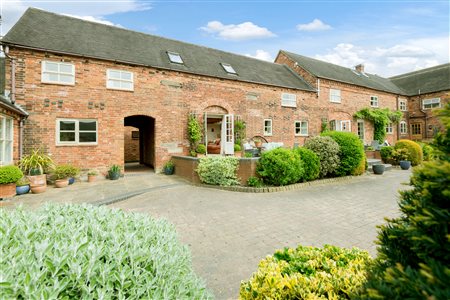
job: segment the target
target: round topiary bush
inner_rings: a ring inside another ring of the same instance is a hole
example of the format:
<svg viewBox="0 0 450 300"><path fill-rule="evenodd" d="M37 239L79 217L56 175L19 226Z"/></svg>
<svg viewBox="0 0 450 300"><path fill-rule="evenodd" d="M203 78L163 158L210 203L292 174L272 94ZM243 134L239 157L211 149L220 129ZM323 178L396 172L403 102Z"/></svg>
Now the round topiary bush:
<svg viewBox="0 0 450 300"><path fill-rule="evenodd" d="M6 184L15 183L24 176L22 172L18 167L14 166L3 166L1 167L0 168L0 184Z"/></svg>
<svg viewBox="0 0 450 300"><path fill-rule="evenodd" d="M356 134L349 132L329 131L322 133L322 136L329 136L338 143L340 147L340 151L339 155L340 159L340 165L334 173L339 176L344 176L354 174L355 169L357 169L363 162L365 158L364 146Z"/></svg>
<svg viewBox="0 0 450 300"><path fill-rule="evenodd" d="M264 182L271 185L280 186L296 183L302 178L304 172L303 165L299 155L292 150L281 148L276 148L262 153L260 160L257 167L257 173L263 178Z"/></svg>
<svg viewBox="0 0 450 300"><path fill-rule="evenodd" d="M0 209L0 248L2 249L0 266L2 273L0 299L185 299L203 299L209 297L204 284L193 272L189 250L179 242L174 226L162 219L154 219L147 215L130 213L105 207L97 207L85 205L49 205L36 211L21 209L10 210Z"/></svg>
<svg viewBox="0 0 450 300"><path fill-rule="evenodd" d="M403 139L405 140L400 140L395 144L395 148L396 150L400 149L404 149L407 150L408 154L408 160L412 162L410 163L414 166L418 165L422 162L423 158L423 154L422 149L419 144L411 140L407 140Z"/></svg>
<svg viewBox="0 0 450 300"><path fill-rule="evenodd" d="M314 180L318 178L320 174L320 161L318 156L311 150L303 147L300 147L293 150L298 153L303 164L304 171L304 175L302 176L301 180L305 181L309 181Z"/></svg>
<svg viewBox="0 0 450 300"><path fill-rule="evenodd" d="M393 156L395 148L392 146L385 146L380 149L380 155L384 163L391 163L391 165L394 161L393 160Z"/></svg>
<svg viewBox="0 0 450 300"><path fill-rule="evenodd" d="M319 157L320 163L320 177L325 177L328 175L333 174L338 167L340 162L339 155L340 150L339 146L331 137L325 136L317 136L311 138L306 141L304 147L311 150Z"/></svg>
<svg viewBox="0 0 450 300"><path fill-rule="evenodd" d="M196 149L196 153L201 154L206 154L206 146L203 144L199 144Z"/></svg>

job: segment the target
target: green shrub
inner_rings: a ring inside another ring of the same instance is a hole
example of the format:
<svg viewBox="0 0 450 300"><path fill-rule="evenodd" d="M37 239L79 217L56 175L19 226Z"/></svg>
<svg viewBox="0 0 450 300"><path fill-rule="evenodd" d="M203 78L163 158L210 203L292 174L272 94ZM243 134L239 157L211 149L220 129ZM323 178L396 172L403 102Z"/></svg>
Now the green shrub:
<svg viewBox="0 0 450 300"><path fill-rule="evenodd" d="M349 249L326 245L322 248L300 246L296 249L289 249L279 250L259 263L258 271L253 274L250 280L241 282L240 293L240 299L348 299L358 293L366 278L366 269L371 260L368 253L357 248Z"/></svg>
<svg viewBox="0 0 450 300"><path fill-rule="evenodd" d="M392 146L384 146L386 147L381 147L380 152L381 157L384 163L392 163L393 155L392 155L395 148Z"/></svg>
<svg viewBox="0 0 450 300"><path fill-rule="evenodd" d="M356 176L362 175L366 171L368 167L367 159L365 156L364 159L360 161L360 164L353 170L351 175Z"/></svg>
<svg viewBox="0 0 450 300"><path fill-rule="evenodd" d="M336 169L335 174L339 176L344 176L353 174L356 169L362 164L365 158L364 146L361 141L356 134L349 132L329 131L321 134L324 136L329 136L337 142L340 147L339 158L340 156L340 166Z"/></svg>
<svg viewBox="0 0 450 300"><path fill-rule="evenodd" d="M418 142L419 145L421 146L423 154L423 160L425 161L429 161L434 159L434 148L430 144L422 142Z"/></svg>
<svg viewBox="0 0 450 300"><path fill-rule="evenodd" d="M0 167L0 184L6 184L15 183L20 180L23 176L22 172L18 167L14 166L4 166Z"/></svg>
<svg viewBox="0 0 450 300"><path fill-rule="evenodd" d="M80 171L77 167L75 167L72 165L66 164L68 165L59 165L55 168L53 172L53 177L54 175L55 179L66 179L64 178L74 177L78 175Z"/></svg>
<svg viewBox="0 0 450 300"><path fill-rule="evenodd" d="M188 124L187 128L188 134L188 139L190 143L191 150L197 149L196 148L198 143L202 138L202 129L200 124L196 116L194 115L190 115L188 119Z"/></svg>
<svg viewBox="0 0 450 300"><path fill-rule="evenodd" d="M281 148L277 148L272 150L264 152L262 154L257 167L257 173L263 178L264 182L270 185L281 186L296 183L301 179L304 173L303 165L298 154L292 150Z"/></svg>
<svg viewBox="0 0 450 300"><path fill-rule="evenodd" d="M238 158L229 156L228 157L220 156L210 156L203 158L201 158L197 169L196 170L202 182L207 184L225 186L238 185L239 183L236 172L237 172L239 162Z"/></svg>
<svg viewBox="0 0 450 300"><path fill-rule="evenodd" d="M395 149L406 149L408 152L408 160L412 162L410 163L414 166L418 165L422 162L423 158L423 153L421 148L420 145L413 141L409 140L399 140L395 145Z"/></svg>
<svg viewBox="0 0 450 300"><path fill-rule="evenodd" d="M180 244L174 226L163 220L152 219L149 215L128 213L103 207L71 205L49 205L36 211L22 209L10 210L0 209L0 247L2 251L1 265L2 275L0 294L0 299L200 299L209 297L202 282L193 272L188 248Z"/></svg>
<svg viewBox="0 0 450 300"><path fill-rule="evenodd" d="M241 151L241 146L238 144L234 144L234 151L237 152Z"/></svg>
<svg viewBox="0 0 450 300"><path fill-rule="evenodd" d="M311 150L319 157L320 163L320 175L322 178L328 175L333 174L338 167L340 162L339 155L340 150L339 146L331 137L325 136L317 136L311 138L306 141L304 147Z"/></svg>
<svg viewBox="0 0 450 300"><path fill-rule="evenodd" d="M254 176L252 176L248 178L247 182L247 186L252 187L258 187L258 188L263 186L264 185L262 179Z"/></svg>
<svg viewBox="0 0 450 300"><path fill-rule="evenodd" d="M396 218L388 220L386 225L382 226L378 236L378 255L368 277L368 282L365 287L366 292L365 299L450 299L450 229L449 225L450 213L450 107L449 104L444 111L442 120L446 127L446 134L439 134L434 142L438 151L442 154L438 160L424 163L421 167L414 169L410 182L413 188L402 192L399 204L401 215Z"/></svg>
<svg viewBox="0 0 450 300"><path fill-rule="evenodd" d="M314 180L318 178L320 174L320 162L319 157L311 150L303 147L299 147L293 150L298 153L303 164L304 172L304 174L302 178L303 181L309 181Z"/></svg>
<svg viewBox="0 0 450 300"><path fill-rule="evenodd" d="M203 144L199 144L196 149L196 153L201 154L206 154L206 149L207 149L205 145Z"/></svg>

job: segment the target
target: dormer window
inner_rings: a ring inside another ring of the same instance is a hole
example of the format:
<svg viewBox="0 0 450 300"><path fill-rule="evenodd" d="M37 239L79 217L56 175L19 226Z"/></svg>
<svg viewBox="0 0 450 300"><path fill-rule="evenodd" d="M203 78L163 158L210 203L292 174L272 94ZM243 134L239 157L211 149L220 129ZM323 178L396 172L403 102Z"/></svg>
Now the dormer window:
<svg viewBox="0 0 450 300"><path fill-rule="evenodd" d="M184 64L184 63L180 55L180 54L173 52L168 51L167 53L169 58L170 62L180 64Z"/></svg>
<svg viewBox="0 0 450 300"><path fill-rule="evenodd" d="M221 63L222 66L227 73L236 75L237 74L233 67L229 64L223 63Z"/></svg>

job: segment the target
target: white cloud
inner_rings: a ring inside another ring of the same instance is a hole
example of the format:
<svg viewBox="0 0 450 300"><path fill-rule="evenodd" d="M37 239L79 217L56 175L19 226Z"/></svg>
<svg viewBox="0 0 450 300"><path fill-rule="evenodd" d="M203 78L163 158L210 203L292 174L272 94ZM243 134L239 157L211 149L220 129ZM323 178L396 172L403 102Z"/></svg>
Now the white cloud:
<svg viewBox="0 0 450 300"><path fill-rule="evenodd" d="M268 38L276 36L275 34L270 31L266 28L257 26L251 22L246 22L239 24L233 24L225 25L218 21L212 21L208 22L207 26L201 27L200 29L208 33L210 33L220 38L227 40L234 40L234 41L255 39Z"/></svg>
<svg viewBox="0 0 450 300"><path fill-rule="evenodd" d="M255 55L249 54L245 54L246 56L262 60L266 61L273 62L274 60L270 53L266 51L259 49L257 49Z"/></svg>
<svg viewBox="0 0 450 300"><path fill-rule="evenodd" d="M365 63L365 72L378 74L386 77L400 74L449 62L449 41L448 37L437 37L424 39L407 40L400 44L389 47L369 47L357 46L347 43L341 43L325 54L315 56L315 58L350 68L360 63Z"/></svg>
<svg viewBox="0 0 450 300"><path fill-rule="evenodd" d="M311 22L306 24L299 24L295 27L300 31L322 31L331 29L333 28L329 25L324 23L319 19L315 19Z"/></svg>
<svg viewBox="0 0 450 300"><path fill-rule="evenodd" d="M63 14L65 15L76 18L84 20L98 23L106 25L114 26L122 28L124 28L122 25L118 24L114 24L114 23L104 19L103 17L85 16L80 16L68 14Z"/></svg>

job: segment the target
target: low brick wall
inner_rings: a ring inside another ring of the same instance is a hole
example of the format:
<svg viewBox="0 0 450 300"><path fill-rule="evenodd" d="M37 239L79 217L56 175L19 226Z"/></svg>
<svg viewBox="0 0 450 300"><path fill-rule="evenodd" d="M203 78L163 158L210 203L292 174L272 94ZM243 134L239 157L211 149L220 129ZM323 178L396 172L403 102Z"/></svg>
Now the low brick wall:
<svg viewBox="0 0 450 300"><path fill-rule="evenodd" d="M371 159L381 159L381 156L380 151L373 151L369 150L371 151L365 151L366 158Z"/></svg>
<svg viewBox="0 0 450 300"><path fill-rule="evenodd" d="M197 167L199 162L199 158L187 156L172 156L172 159L175 165L175 170L174 174L183 178L195 184L201 183L197 173L194 171ZM259 158L239 158L239 165L237 173L237 177L239 178L242 185L245 185L249 177L256 176L256 168Z"/></svg>

